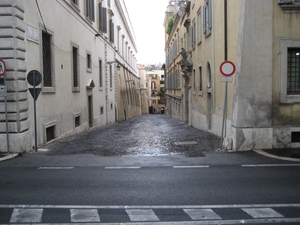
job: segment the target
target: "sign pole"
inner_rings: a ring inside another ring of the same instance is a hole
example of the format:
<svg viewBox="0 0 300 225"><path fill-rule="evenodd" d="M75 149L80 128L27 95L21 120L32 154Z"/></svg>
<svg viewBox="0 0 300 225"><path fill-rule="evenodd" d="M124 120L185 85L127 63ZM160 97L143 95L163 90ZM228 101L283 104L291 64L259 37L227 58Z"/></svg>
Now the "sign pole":
<svg viewBox="0 0 300 225"><path fill-rule="evenodd" d="M39 71L35 70L33 70L28 73L27 78L28 83L33 86L33 88L29 88L29 90L33 98L34 102L34 123L35 141L35 150L36 152L38 147L37 142L37 130L36 113L36 101L41 91L41 88L36 88L42 81L42 76Z"/></svg>
<svg viewBox="0 0 300 225"><path fill-rule="evenodd" d="M222 127L221 136L220 149L223 149L223 141L226 136L226 129L227 113L228 95L228 82L232 82L232 80L231 76L235 73L236 68L234 64L230 61L224 61L220 66L220 71L224 77L222 77L222 82L226 82L225 86L224 103L223 114ZM230 77L231 79L229 79Z"/></svg>

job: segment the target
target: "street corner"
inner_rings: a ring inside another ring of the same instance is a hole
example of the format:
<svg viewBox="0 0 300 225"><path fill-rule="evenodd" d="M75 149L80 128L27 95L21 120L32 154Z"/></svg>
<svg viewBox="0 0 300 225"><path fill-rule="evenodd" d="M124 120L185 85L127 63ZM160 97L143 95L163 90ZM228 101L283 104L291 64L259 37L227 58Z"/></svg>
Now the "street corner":
<svg viewBox="0 0 300 225"><path fill-rule="evenodd" d="M0 153L0 162L15 158L19 156L19 153Z"/></svg>
<svg viewBox="0 0 300 225"><path fill-rule="evenodd" d="M253 150L257 153L270 158L286 161L296 162L300 163L300 148L293 149L291 148L285 149L287 148L282 148L284 149L263 149Z"/></svg>

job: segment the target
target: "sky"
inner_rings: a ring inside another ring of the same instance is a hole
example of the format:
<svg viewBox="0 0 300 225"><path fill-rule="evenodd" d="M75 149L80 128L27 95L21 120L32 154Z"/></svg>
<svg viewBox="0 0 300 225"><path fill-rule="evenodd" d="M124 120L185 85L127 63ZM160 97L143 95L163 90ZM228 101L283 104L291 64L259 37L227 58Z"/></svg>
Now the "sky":
<svg viewBox="0 0 300 225"><path fill-rule="evenodd" d="M165 59L165 54L164 50L165 42L165 38L164 34L165 30L163 24L169 0L124 0L127 8L134 31L137 43L138 52L137 55L137 64L153 64L164 63Z"/></svg>

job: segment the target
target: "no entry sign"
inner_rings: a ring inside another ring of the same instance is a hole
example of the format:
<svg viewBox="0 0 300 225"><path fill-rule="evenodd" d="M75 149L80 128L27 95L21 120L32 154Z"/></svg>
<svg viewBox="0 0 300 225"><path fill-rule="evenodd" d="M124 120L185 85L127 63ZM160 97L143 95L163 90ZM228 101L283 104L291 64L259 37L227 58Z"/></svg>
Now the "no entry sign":
<svg viewBox="0 0 300 225"><path fill-rule="evenodd" d="M224 61L220 66L220 73L221 71L222 75L227 76L232 76L235 72L236 68L233 62L229 61Z"/></svg>
<svg viewBox="0 0 300 225"><path fill-rule="evenodd" d="M0 77L4 76L6 72L6 67L5 63L1 58L0 61Z"/></svg>

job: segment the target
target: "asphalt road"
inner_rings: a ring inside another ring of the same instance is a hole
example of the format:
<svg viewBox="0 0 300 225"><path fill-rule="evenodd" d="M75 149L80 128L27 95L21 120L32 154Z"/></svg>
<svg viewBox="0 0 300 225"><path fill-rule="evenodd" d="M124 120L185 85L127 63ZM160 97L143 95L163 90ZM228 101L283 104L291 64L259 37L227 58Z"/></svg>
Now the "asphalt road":
<svg viewBox="0 0 300 225"><path fill-rule="evenodd" d="M109 126L107 132L102 128L64 139L56 141L44 147L50 151L31 152L12 160L0 162L0 224L118 224L135 225L160 224L164 225L209 224L300 224L300 164L268 158L254 152L238 153L229 153L213 150L218 139L209 133L194 131L196 129L162 115L156 125L162 124L164 132L168 136L153 143L145 138L143 142L148 150L139 152L144 146L135 139L131 140L138 130L142 131L155 117L146 117L145 121L140 117L124 124L116 124ZM125 129L131 127L134 131L126 130L126 134L121 141L108 141L119 135L121 125ZM173 145L174 141L187 141L198 142L191 145ZM98 140L97 144L84 150L87 141ZM110 148L113 155L104 156L98 152L107 152ZM148 134L154 138L157 128ZM105 142L109 143L105 148L101 147Z"/></svg>

